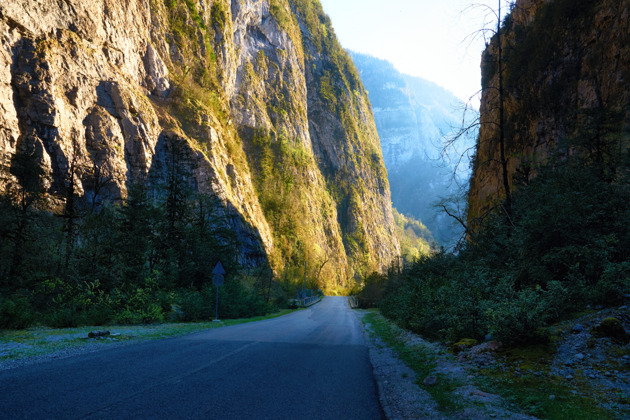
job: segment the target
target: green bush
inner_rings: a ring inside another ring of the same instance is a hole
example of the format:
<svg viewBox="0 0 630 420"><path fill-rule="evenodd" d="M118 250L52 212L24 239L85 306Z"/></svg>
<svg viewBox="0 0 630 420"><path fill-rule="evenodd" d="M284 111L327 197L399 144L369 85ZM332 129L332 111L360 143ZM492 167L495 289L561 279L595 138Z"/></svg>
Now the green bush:
<svg viewBox="0 0 630 420"><path fill-rule="evenodd" d="M542 292L530 289L517 292L513 290L501 299L491 302L487 312L488 326L491 336L507 344L531 344L540 342L544 335L540 333L549 318L547 310L547 304Z"/></svg>
<svg viewBox="0 0 630 420"><path fill-rule="evenodd" d="M603 270L601 278L593 290L593 301L599 304L606 304L610 305L623 303L626 295L630 294L630 261L625 261L621 263L608 263Z"/></svg>
<svg viewBox="0 0 630 420"><path fill-rule="evenodd" d="M201 291L185 289L178 291L177 303L183 314L180 320L187 321L207 320L215 316L215 295L213 289L208 286Z"/></svg>
<svg viewBox="0 0 630 420"><path fill-rule="evenodd" d="M35 319L34 311L29 301L28 297L24 296L15 295L7 298L2 298L0 295L0 327L8 329L21 329L29 327L34 323Z"/></svg>
<svg viewBox="0 0 630 420"><path fill-rule="evenodd" d="M364 285L357 297L360 308L367 308L378 307L381 303L387 282L387 276L374 272L373 271L364 281Z"/></svg>
<svg viewBox="0 0 630 420"><path fill-rule="evenodd" d="M92 305L77 315L77 325L91 326L106 325L112 322L114 318L114 311L112 307L108 304L103 302Z"/></svg>
<svg viewBox="0 0 630 420"><path fill-rule="evenodd" d="M128 308L126 308L121 311L117 313L114 318L114 323L121 325L136 325L142 323L142 317L140 313L133 311Z"/></svg>
<svg viewBox="0 0 630 420"><path fill-rule="evenodd" d="M79 325L78 314L74 307L66 306L54 308L44 316L44 323L49 326L55 328L66 328L75 327Z"/></svg>

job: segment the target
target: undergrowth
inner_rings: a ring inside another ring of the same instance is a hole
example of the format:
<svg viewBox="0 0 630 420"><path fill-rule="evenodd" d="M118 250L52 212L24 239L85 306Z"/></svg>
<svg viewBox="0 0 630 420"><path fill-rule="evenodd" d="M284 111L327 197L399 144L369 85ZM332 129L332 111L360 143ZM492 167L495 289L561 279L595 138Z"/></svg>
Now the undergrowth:
<svg viewBox="0 0 630 420"><path fill-rule="evenodd" d="M531 357L527 357L528 349L522 349L519 353L520 357L506 356L505 360L493 367L479 370L476 382L490 392L501 395L510 409L522 411L527 414L545 419L611 419L615 418L610 412L599 406L588 383L579 383L578 390L573 389L566 384L564 378L547 375L539 376L528 370L527 366L535 366L542 367L545 363L544 359L540 359L540 354L535 350L531 352ZM514 369L518 366L524 366L523 374L516 374Z"/></svg>

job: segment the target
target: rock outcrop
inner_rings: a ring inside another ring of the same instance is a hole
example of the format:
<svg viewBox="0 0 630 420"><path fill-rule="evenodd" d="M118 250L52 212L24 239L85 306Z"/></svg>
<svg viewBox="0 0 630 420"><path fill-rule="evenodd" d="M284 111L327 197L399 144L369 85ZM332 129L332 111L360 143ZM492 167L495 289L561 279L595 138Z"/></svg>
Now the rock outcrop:
<svg viewBox="0 0 630 420"><path fill-rule="evenodd" d="M351 61L339 47L331 27L318 2L275 0L168 0L97 0L93 1L13 0L0 4L0 28L2 48L0 52L0 163L7 168L17 150L28 150L36 155L46 177L45 190L53 199L72 177L79 197L114 202L125 198L129 184L141 182L156 190L170 165L180 165L190 176L190 185L196 190L219 198L223 210L239 240L239 260L246 265L259 265L268 260L277 273L299 260L306 259L323 287L345 286L353 275L384 268L399 252L394 233L389 187L370 106ZM331 104L326 87L333 88L335 103Z"/></svg>
<svg viewBox="0 0 630 420"><path fill-rule="evenodd" d="M467 150L473 148L475 133L454 143L458 150L450 150L442 156L444 141L458 129L462 122L465 106L457 97L434 83L398 72L391 63L363 54L351 53L363 83L369 93L382 146L385 166L388 172L394 207L403 214L420 219L431 231L440 244L448 247L462 236L462 228L454 225L450 217L435 208L435 204L445 197L455 195L458 186L452 180L457 165L458 177L464 185L469 175Z"/></svg>
<svg viewBox="0 0 630 420"><path fill-rule="evenodd" d="M503 82L502 99L505 111L506 157L508 180L512 189L536 175L537 165L559 157L577 153L592 154L594 159L604 160L609 153L622 153L627 146L615 140L616 151L605 150L605 144L614 138L619 140L628 129L630 90L630 3L626 0L568 1L519 0L505 21L501 34L503 50ZM500 97L499 93L498 40L496 35L483 54L481 67L483 92L479 141L471 183L469 199L469 221L474 220L483 214L504 196L498 130Z"/></svg>

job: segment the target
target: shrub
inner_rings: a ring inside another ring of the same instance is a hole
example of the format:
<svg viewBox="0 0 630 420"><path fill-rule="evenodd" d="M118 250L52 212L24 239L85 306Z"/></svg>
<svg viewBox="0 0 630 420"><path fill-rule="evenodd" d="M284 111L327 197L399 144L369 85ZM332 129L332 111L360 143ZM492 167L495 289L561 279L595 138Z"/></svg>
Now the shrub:
<svg viewBox="0 0 630 420"><path fill-rule="evenodd" d="M357 297L360 308L371 308L380 306L382 300L385 287L387 283L387 277L376 272L372 272L364 281L364 285Z"/></svg>
<svg viewBox="0 0 630 420"><path fill-rule="evenodd" d="M0 297L0 327L10 329L21 329L29 327L34 323L35 319L34 311L29 301L28 297L24 296L15 295L7 298Z"/></svg>
<svg viewBox="0 0 630 420"><path fill-rule="evenodd" d="M215 315L214 308L215 302L213 290L212 288L208 286L201 291L185 289L178 291L177 302L183 314L181 318L184 321L206 320L211 318Z"/></svg>
<svg viewBox="0 0 630 420"><path fill-rule="evenodd" d="M56 328L67 328L74 327L78 326L78 318L76 309L73 307L66 306L63 306L52 309L48 314L45 315L44 320L45 324L51 327Z"/></svg>
<svg viewBox="0 0 630 420"><path fill-rule="evenodd" d="M502 296L492 302L487 312L489 333L495 338L506 344L531 344L543 341L545 337L542 329L549 318L548 304L542 291L529 289L516 292L510 284L503 284L504 292Z"/></svg>
<svg viewBox="0 0 630 420"><path fill-rule="evenodd" d="M630 291L630 261L626 261L617 264L613 263L608 263L604 269L600 280L593 290L593 300L599 304L606 304L610 305L623 303L624 298Z"/></svg>

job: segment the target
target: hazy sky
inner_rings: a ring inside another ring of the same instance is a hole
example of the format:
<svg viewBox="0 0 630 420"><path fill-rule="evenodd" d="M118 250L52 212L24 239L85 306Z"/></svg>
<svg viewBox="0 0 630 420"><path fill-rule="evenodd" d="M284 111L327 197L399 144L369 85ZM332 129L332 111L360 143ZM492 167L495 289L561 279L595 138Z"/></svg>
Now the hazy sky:
<svg viewBox="0 0 630 420"><path fill-rule="evenodd" d="M482 11L478 9L471 10L467 7L478 0L320 0L325 11L331 18L335 32L343 47L391 61L399 71L432 81L446 88L465 101L480 89L480 55L485 43L480 39L472 45L466 38L482 26L484 19Z"/></svg>

